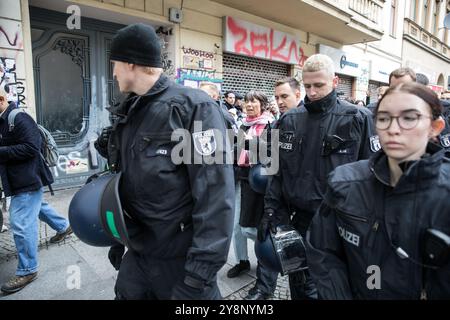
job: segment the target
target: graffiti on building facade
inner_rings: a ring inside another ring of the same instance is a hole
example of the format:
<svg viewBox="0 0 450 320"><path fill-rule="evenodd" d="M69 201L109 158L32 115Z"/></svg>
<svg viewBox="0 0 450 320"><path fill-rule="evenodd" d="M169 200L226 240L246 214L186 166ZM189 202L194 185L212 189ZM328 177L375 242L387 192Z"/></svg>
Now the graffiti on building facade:
<svg viewBox="0 0 450 320"><path fill-rule="evenodd" d="M205 69L212 70L214 67L214 53L190 48L185 48L183 45L182 49L183 53L183 68L194 69Z"/></svg>
<svg viewBox="0 0 450 320"><path fill-rule="evenodd" d="M1 26L0 27L0 34L4 34L3 35L6 39L10 46L14 47L16 46L18 42L19 33L17 30L15 33L14 40L11 39L13 38L9 36L6 30Z"/></svg>
<svg viewBox="0 0 450 320"><path fill-rule="evenodd" d="M195 69L179 68L177 74L176 82L189 87L198 88L201 82L212 82L217 85L220 90L221 87L222 79L217 79L215 70L205 70Z"/></svg>
<svg viewBox="0 0 450 320"><path fill-rule="evenodd" d="M302 66L307 58L303 50L300 45L300 41L295 37L289 34L266 27L257 25L230 17L226 17L225 44L225 51L241 54L248 56L272 60Z"/></svg>
<svg viewBox="0 0 450 320"><path fill-rule="evenodd" d="M174 79L176 75L175 72L175 65L173 61L173 54L170 49L170 41L172 37L172 29L164 29L163 27L159 27L156 31L157 35L158 34L161 46L161 54L162 66L165 74L171 78Z"/></svg>
<svg viewBox="0 0 450 320"><path fill-rule="evenodd" d="M25 100L26 102L24 82L17 79L16 68L16 60L10 58L0 57L0 88L4 89L8 95L8 101L12 101L16 102L19 106L24 107L26 106Z"/></svg>

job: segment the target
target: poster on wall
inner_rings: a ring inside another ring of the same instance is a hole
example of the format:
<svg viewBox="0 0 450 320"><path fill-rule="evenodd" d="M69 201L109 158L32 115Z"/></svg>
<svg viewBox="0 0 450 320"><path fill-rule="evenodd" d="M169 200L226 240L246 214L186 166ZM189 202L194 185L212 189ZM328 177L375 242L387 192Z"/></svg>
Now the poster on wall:
<svg viewBox="0 0 450 320"><path fill-rule="evenodd" d="M16 63L14 59L0 57L0 88L4 90L7 94L8 101L15 101L18 105L20 101L19 98L17 85L21 84L16 80Z"/></svg>
<svg viewBox="0 0 450 320"><path fill-rule="evenodd" d="M190 48L185 48L183 45L182 49L183 53L183 68L192 69L205 69L212 70L214 65L213 61L214 59L214 53L196 49Z"/></svg>
<svg viewBox="0 0 450 320"><path fill-rule="evenodd" d="M176 82L185 86L194 88L198 88L202 82L210 82L215 84L220 91L223 80L216 78L215 71L202 70L179 68L177 71L177 75Z"/></svg>
<svg viewBox="0 0 450 320"><path fill-rule="evenodd" d="M66 164L66 174L72 174L85 173L89 171L88 159L70 159Z"/></svg>

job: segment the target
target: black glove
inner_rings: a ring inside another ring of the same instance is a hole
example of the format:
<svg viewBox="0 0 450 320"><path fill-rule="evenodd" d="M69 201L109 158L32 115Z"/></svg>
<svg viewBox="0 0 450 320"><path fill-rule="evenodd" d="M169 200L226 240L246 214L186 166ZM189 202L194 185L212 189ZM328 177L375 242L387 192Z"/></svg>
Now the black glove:
<svg viewBox="0 0 450 320"><path fill-rule="evenodd" d="M103 128L101 133L98 139L97 140L98 143L101 148L106 148L108 144L109 138L112 131L112 126L108 126L108 127Z"/></svg>
<svg viewBox="0 0 450 320"><path fill-rule="evenodd" d="M108 145L109 137L112 131L112 127L110 126L103 128L103 129L100 135L94 143L94 146L101 156L105 158L108 158Z"/></svg>
<svg viewBox="0 0 450 320"><path fill-rule="evenodd" d="M117 270L119 270L122 260L123 254L124 256L125 247L121 244L112 245L108 253L108 257L113 267Z"/></svg>
<svg viewBox="0 0 450 320"><path fill-rule="evenodd" d="M265 212L259 224L257 232L257 237L260 242L264 241L266 238L269 232L276 233L276 228L279 223L279 219L278 218L274 213L273 211L269 211Z"/></svg>

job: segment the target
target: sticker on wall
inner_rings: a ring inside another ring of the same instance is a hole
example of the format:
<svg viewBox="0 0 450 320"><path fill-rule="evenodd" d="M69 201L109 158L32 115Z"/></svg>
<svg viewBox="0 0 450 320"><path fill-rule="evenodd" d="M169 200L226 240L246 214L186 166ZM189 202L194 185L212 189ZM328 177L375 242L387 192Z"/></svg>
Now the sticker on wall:
<svg viewBox="0 0 450 320"><path fill-rule="evenodd" d="M23 83L17 80L16 73L16 64L15 59L0 57L0 88L4 90L7 94L8 101L13 101L22 107L25 99Z"/></svg>
<svg viewBox="0 0 450 320"><path fill-rule="evenodd" d="M66 164L66 174L75 174L87 172L89 171L88 161L87 157L86 159L73 159L69 160Z"/></svg>
<svg viewBox="0 0 450 320"><path fill-rule="evenodd" d="M213 65L214 53L195 49L182 47L183 53L183 68L194 69L213 69Z"/></svg>

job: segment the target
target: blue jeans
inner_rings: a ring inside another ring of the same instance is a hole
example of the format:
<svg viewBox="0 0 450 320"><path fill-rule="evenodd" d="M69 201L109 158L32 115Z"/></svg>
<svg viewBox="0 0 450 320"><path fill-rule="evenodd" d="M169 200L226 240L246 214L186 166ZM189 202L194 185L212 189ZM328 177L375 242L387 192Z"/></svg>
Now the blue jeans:
<svg viewBox="0 0 450 320"><path fill-rule="evenodd" d="M10 215L10 224L16 246L18 257L18 266L16 272L16 276L23 276L37 271L38 267L37 257L39 232L38 218L48 224L53 229L59 233L64 231L68 228L69 224L68 220L61 216L47 203L43 201L43 189L37 191L25 192L11 197L11 202L9 211Z"/></svg>
<svg viewBox="0 0 450 320"><path fill-rule="evenodd" d="M239 223L240 218L241 198L241 190L240 183L241 182L237 181L235 187L236 187L235 192L235 213L234 217L233 236L233 245L236 258L238 264L242 260L249 260L248 253L247 242L247 238L243 235L241 227Z"/></svg>

